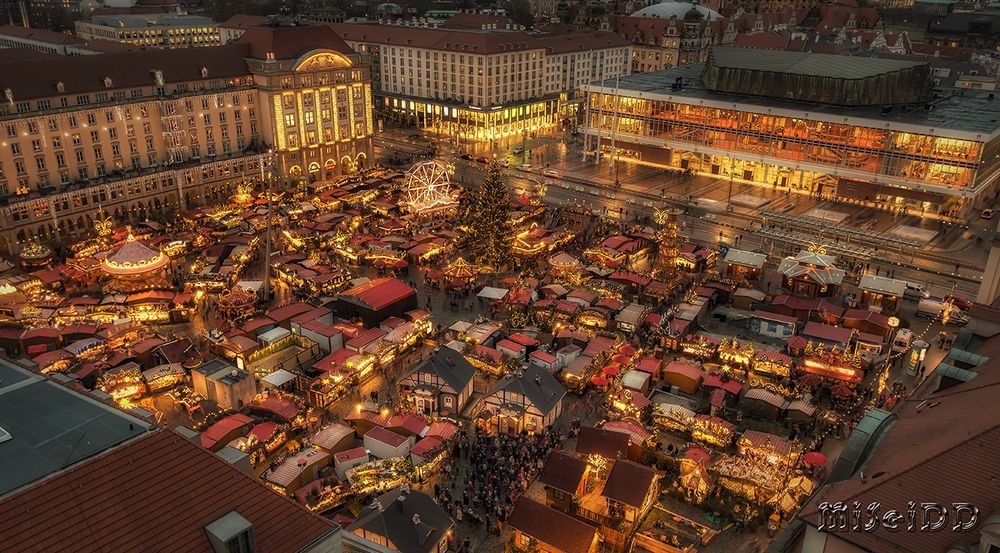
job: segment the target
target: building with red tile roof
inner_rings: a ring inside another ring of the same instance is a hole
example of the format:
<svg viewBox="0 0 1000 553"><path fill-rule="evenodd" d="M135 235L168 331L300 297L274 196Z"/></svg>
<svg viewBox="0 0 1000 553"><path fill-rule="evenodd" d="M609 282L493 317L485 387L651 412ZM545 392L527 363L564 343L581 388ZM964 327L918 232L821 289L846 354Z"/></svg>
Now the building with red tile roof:
<svg viewBox="0 0 1000 553"><path fill-rule="evenodd" d="M218 457L170 430L157 430L131 440L32 485L0 498L0 532L4 536L0 550L13 552L70 551L77 553L148 553L152 543L157 550L199 553L216 553L211 539L232 540L248 529L258 553L302 553L325 550L340 541L339 527L282 497ZM60 522L39 532L39 512ZM226 535L223 526L237 527L238 533Z"/></svg>
<svg viewBox="0 0 1000 553"><path fill-rule="evenodd" d="M417 307L416 291L406 283L396 278L382 278L372 280L344 291L339 296L335 304L335 309L340 316L349 319L360 318L367 327L378 327L383 320L393 316L401 316Z"/></svg>

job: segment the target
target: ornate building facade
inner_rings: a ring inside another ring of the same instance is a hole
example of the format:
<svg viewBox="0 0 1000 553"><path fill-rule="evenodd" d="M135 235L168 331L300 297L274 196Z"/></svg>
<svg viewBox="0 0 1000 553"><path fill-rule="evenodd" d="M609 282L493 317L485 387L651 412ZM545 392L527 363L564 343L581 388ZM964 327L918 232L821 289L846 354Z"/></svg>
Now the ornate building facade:
<svg viewBox="0 0 1000 553"><path fill-rule="evenodd" d="M369 58L355 53L327 27L260 26L249 30L241 40L225 46L191 49L141 51L77 57L58 56L0 61L0 208L0 251L17 251L20 244L34 240L62 242L92 228L94 213L101 205L118 224L159 218L181 209L223 200L243 181L258 184L271 163L270 149L275 148L279 179L322 179L348 173L365 164L370 155L372 130Z"/></svg>

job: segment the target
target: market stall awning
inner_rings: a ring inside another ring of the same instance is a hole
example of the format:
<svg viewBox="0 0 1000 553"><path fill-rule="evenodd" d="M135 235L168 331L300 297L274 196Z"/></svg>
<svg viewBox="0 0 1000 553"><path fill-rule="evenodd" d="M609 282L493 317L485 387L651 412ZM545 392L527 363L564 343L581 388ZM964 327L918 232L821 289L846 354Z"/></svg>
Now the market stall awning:
<svg viewBox="0 0 1000 553"><path fill-rule="evenodd" d="M508 289L492 287L485 287L478 293L478 297L483 298L494 300L501 300L506 296L509 291Z"/></svg>
<svg viewBox="0 0 1000 553"><path fill-rule="evenodd" d="M279 387L295 379L295 375L287 370L280 369L262 378L263 381L275 387Z"/></svg>

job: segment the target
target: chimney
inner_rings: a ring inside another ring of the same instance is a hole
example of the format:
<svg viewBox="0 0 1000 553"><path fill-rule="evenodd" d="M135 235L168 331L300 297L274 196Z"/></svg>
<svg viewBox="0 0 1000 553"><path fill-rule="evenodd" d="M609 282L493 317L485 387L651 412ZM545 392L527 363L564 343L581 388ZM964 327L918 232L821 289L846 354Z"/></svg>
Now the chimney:
<svg viewBox="0 0 1000 553"><path fill-rule="evenodd" d="M535 383L539 386L542 384L540 376L536 375L535 379Z"/></svg>

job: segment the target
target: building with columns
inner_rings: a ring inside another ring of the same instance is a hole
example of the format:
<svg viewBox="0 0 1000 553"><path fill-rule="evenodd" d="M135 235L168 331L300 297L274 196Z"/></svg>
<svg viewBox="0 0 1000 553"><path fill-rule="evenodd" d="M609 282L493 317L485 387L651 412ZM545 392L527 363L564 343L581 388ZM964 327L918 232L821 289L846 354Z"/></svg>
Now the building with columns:
<svg viewBox="0 0 1000 553"><path fill-rule="evenodd" d="M48 56L0 61L0 251L17 251L21 243L33 240L62 242L90 230L99 205L119 224L163 217L178 210L223 200L243 181L258 183L275 158L279 181L316 180L346 174L366 165L371 155L372 105L368 56L355 53L327 27L273 25L250 28L242 39L224 46L190 49L137 51L86 56Z"/></svg>

